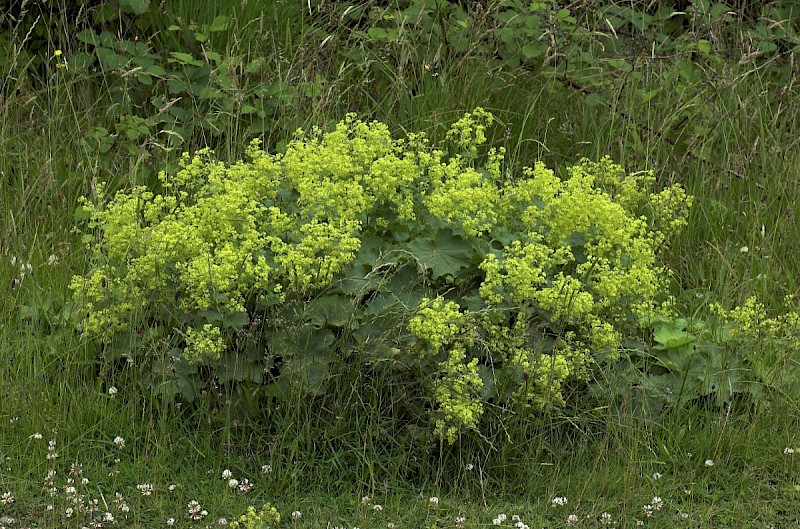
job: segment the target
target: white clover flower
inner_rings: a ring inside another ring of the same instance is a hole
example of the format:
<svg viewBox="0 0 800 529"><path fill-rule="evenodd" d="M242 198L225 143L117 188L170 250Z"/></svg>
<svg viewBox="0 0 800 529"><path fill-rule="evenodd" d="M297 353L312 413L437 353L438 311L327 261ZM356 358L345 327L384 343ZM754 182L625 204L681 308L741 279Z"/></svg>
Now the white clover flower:
<svg viewBox="0 0 800 529"><path fill-rule="evenodd" d="M89 483L89 479L85 477L84 476L81 480L81 484L83 485L87 485Z"/></svg>
<svg viewBox="0 0 800 529"><path fill-rule="evenodd" d="M190 518L195 521L203 518L208 512L204 510L201 511L201 505L195 500L191 500L187 505L189 517Z"/></svg>
<svg viewBox="0 0 800 529"><path fill-rule="evenodd" d="M238 487L239 492L243 492L242 493L250 491L252 489L252 485L247 478L244 478L242 482L239 485L239 489Z"/></svg>
<svg viewBox="0 0 800 529"><path fill-rule="evenodd" d="M640 520L636 520L636 526L638 527L645 526L644 521Z"/></svg>
<svg viewBox="0 0 800 529"><path fill-rule="evenodd" d="M172 484L170 486L169 484L168 490L170 491L174 491L176 489L176 485Z"/></svg>
<svg viewBox="0 0 800 529"><path fill-rule="evenodd" d="M227 519L223 517L224 518L219 518L217 522L218 525L223 526L227 525L228 523Z"/></svg>
<svg viewBox="0 0 800 529"><path fill-rule="evenodd" d="M239 481L236 479L232 478L228 480L228 484L229 488L235 488L239 485Z"/></svg>
<svg viewBox="0 0 800 529"><path fill-rule="evenodd" d="M363 496L361 500L361 502L363 505L367 505L370 501L370 497L368 496Z"/></svg>
<svg viewBox="0 0 800 529"><path fill-rule="evenodd" d="M261 469L261 473L263 474L267 474L272 472L272 469L270 465L262 465Z"/></svg>
<svg viewBox="0 0 800 529"><path fill-rule="evenodd" d="M379 513L383 510L383 509L382 505L378 504L377 504L373 506L373 508L374 512Z"/></svg>
<svg viewBox="0 0 800 529"><path fill-rule="evenodd" d="M108 522L114 522L115 520L113 514L109 512L105 512L103 516L103 521Z"/></svg>
<svg viewBox="0 0 800 529"><path fill-rule="evenodd" d="M651 517L654 511L654 507L653 506L648 504L643 507L643 512L644 516L649 517Z"/></svg>
<svg viewBox="0 0 800 529"><path fill-rule="evenodd" d="M302 513L301 512L296 510L291 513L291 516L293 520L298 520L302 517Z"/></svg>
<svg viewBox="0 0 800 529"><path fill-rule="evenodd" d="M37 432L36 432L29 437L29 439L33 438L38 440L42 439L42 434Z"/></svg>
<svg viewBox="0 0 800 529"><path fill-rule="evenodd" d="M507 515L504 513L499 513L496 519L500 520L500 523L502 523L507 519Z"/></svg>
<svg viewBox="0 0 800 529"><path fill-rule="evenodd" d="M121 449L125 447L125 440L121 436L117 436L114 438L114 442L117 447Z"/></svg>
<svg viewBox="0 0 800 529"><path fill-rule="evenodd" d="M689 514L685 512L681 512L680 515L682 519L687 519L689 518Z"/></svg>
<svg viewBox="0 0 800 529"><path fill-rule="evenodd" d="M652 507L656 510L660 510L664 505L664 504L663 500L659 497L658 496L654 496L651 502Z"/></svg>
<svg viewBox="0 0 800 529"><path fill-rule="evenodd" d="M749 252L749 248L747 246L743 246L739 249L740 253L744 254L748 252Z"/></svg>
<svg viewBox="0 0 800 529"><path fill-rule="evenodd" d="M709 459L708 458L705 462L705 466L708 467L713 467L715 463L714 462L713 460Z"/></svg>
<svg viewBox="0 0 800 529"><path fill-rule="evenodd" d="M512 522L517 522L521 521L521 520L520 516L515 514L514 516L513 514L511 518Z"/></svg>
<svg viewBox="0 0 800 529"><path fill-rule="evenodd" d="M175 524L175 520L174 518L170 518L166 520L166 525L171 526L172 526Z"/></svg>
<svg viewBox="0 0 800 529"><path fill-rule="evenodd" d="M566 497L555 497L551 502L553 506L563 506L567 505L568 501Z"/></svg>
<svg viewBox="0 0 800 529"><path fill-rule="evenodd" d="M457 528L462 528L464 525L465 521L465 517L463 516L457 516L455 520L455 524Z"/></svg>
<svg viewBox="0 0 800 529"><path fill-rule="evenodd" d="M74 511L71 507L69 507L65 509L65 514L67 517L71 517L73 515Z"/></svg>
<svg viewBox="0 0 800 529"><path fill-rule="evenodd" d="M435 508L438 506L439 502L439 501L438 497L432 497L429 499L429 503L431 507Z"/></svg>
<svg viewBox="0 0 800 529"><path fill-rule="evenodd" d="M49 460L53 460L57 458L58 456L57 452L55 450L56 445L56 441L51 439L48 443L48 450L47 459Z"/></svg>
<svg viewBox="0 0 800 529"><path fill-rule="evenodd" d="M573 514L570 514L567 518L567 524L569 525L573 525L577 523L579 519L577 515Z"/></svg>
<svg viewBox="0 0 800 529"><path fill-rule="evenodd" d="M112 396L116 395L118 392L117 388L114 386L112 386L108 388L108 394Z"/></svg>
<svg viewBox="0 0 800 529"><path fill-rule="evenodd" d="M13 503L14 503L15 499L12 492L10 491L5 491L0 498L0 502L1 502L5 505L9 505Z"/></svg>
<svg viewBox="0 0 800 529"><path fill-rule="evenodd" d="M229 469L225 469L222 473L222 478L225 479L229 479L232 477L232 473Z"/></svg>
<svg viewBox="0 0 800 529"><path fill-rule="evenodd" d="M660 480L662 476L659 472L655 472L652 476L653 480Z"/></svg>
<svg viewBox="0 0 800 529"><path fill-rule="evenodd" d="M466 463L465 469L468 471L472 471L474 469L474 465L470 463L468 463L467 465Z"/></svg>
<svg viewBox="0 0 800 529"><path fill-rule="evenodd" d="M600 521L602 525L609 525L612 523L612 519L611 515L607 512L603 512L600 517Z"/></svg>
<svg viewBox="0 0 800 529"><path fill-rule="evenodd" d="M143 496L150 496L152 493L154 488L153 484L149 483L145 484L140 484L135 487L140 491Z"/></svg>
<svg viewBox="0 0 800 529"><path fill-rule="evenodd" d="M387 525L387 529L395 529L396 527L394 523L390 522Z"/></svg>
<svg viewBox="0 0 800 529"><path fill-rule="evenodd" d="M783 453L786 455L793 455L795 452L794 448L788 447L784 449Z"/></svg>

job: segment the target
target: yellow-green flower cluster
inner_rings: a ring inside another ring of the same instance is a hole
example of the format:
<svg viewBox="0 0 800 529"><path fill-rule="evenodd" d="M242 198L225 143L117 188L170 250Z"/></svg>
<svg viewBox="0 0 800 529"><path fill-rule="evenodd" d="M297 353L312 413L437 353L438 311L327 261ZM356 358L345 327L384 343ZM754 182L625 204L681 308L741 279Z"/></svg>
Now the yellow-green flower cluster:
<svg viewBox="0 0 800 529"><path fill-rule="evenodd" d="M524 171L526 179L504 189L504 197L514 206L505 221L510 227L516 222L525 237L506 246L501 255L489 254L481 265L486 275L479 292L487 304L497 306L507 303L531 305L548 313L552 321L579 330L579 341L605 350L620 342L619 325L628 325L631 312L640 319L661 311L659 305L666 286L666 272L657 265L657 248L664 239L664 233L650 228L651 218L635 215L633 210L659 204L659 225L673 231L683 225L690 201L681 188L671 188L657 195L650 195L642 188L653 180L649 173L628 177L620 167L603 158L600 162L583 161L569 170L569 177L563 180L539 163Z"/></svg>
<svg viewBox="0 0 800 529"><path fill-rule="evenodd" d="M715 303L710 306L711 312L719 316L723 323L734 323L729 332L731 337L742 336L757 338L764 347L782 344L782 346L794 351L800 350L800 313L796 310L789 310L776 316L770 317L765 307L755 296L750 296L744 304L727 311L720 304ZM793 303L792 297L788 296L785 300L785 305L790 307Z"/></svg>
<svg viewBox="0 0 800 529"><path fill-rule="evenodd" d="M567 359L563 354L553 354L537 353L525 348L519 348L512 351L508 359L508 366L517 366L522 370L524 383L519 386L515 392L516 401L534 410L542 410L552 406L562 406L564 402L561 392L561 385L571 375Z"/></svg>
<svg viewBox="0 0 800 529"><path fill-rule="evenodd" d="M486 141L485 131L494 121L492 114L481 108L476 108L473 112L464 114L465 116L452 125L447 134L447 139L451 141L459 148L466 151L473 156L477 156L478 152L478 146L483 145Z"/></svg>
<svg viewBox="0 0 800 529"><path fill-rule="evenodd" d="M186 333L186 346L183 354L185 359L189 362L197 362L204 359L215 358L219 358L220 354L224 351L225 345L219 328L210 324L205 324L202 329L196 330L189 328Z"/></svg>
<svg viewBox="0 0 800 529"><path fill-rule="evenodd" d="M426 298L422 300L416 315L410 321L408 327L411 333L417 338L427 343L430 351L435 354L440 351L442 347L451 343L463 332L466 321L465 315L461 313L459 305L451 301L445 302L444 298L439 297L433 300Z"/></svg>
<svg viewBox="0 0 800 529"><path fill-rule="evenodd" d="M527 407L538 410L563 403L562 384L569 378L584 377L595 358L614 359L625 331L639 319L670 311L663 302L667 275L657 263L657 249L685 223L691 200L678 185L651 195L652 173L629 174L606 158L598 162L580 161L563 179L540 163L525 169L519 182L503 178L504 149L489 150L486 164L478 168L475 161L493 117L479 108L454 124L446 136L456 155L430 148L423 133L395 141L383 123L363 123L350 114L329 133L298 131L283 155L269 155L254 141L247 150L249 160L227 165L217 161L208 149L184 156L176 174L160 173L161 194L139 186L108 198L100 186L97 206L84 202L97 236L90 245L93 267L86 275L74 278L71 287L87 316L83 330L106 341L148 320L178 314L167 326L183 336L184 357L192 363L220 357L231 337L218 325L203 324L234 313L251 313L256 299L279 304L291 296L306 297L328 287L357 259L365 235L403 245L392 229L412 237L441 230L441 224L479 258L462 259L471 279L452 278L455 287L477 290L487 309L476 314L441 296L423 300L407 328L419 342L408 350L420 360L437 362L434 388L436 433L452 443L461 428L475 428L483 413L481 363L488 359L524 376L512 393ZM551 343L545 351L532 335L546 334ZM732 319L754 319L743 311L730 313ZM436 228L423 224L435 217Z"/></svg>
<svg viewBox="0 0 800 529"><path fill-rule="evenodd" d="M436 411L435 432L441 439L446 439L451 445L455 440L458 432L464 428L476 428L483 411L481 396L483 384L477 370L478 359L474 358L467 363L464 343L455 343L448 352L446 360L440 364L440 377L435 384L435 397L438 407Z"/></svg>
<svg viewBox="0 0 800 529"><path fill-rule="evenodd" d="M98 190L99 206L85 202L84 208L92 215L90 226L99 227L95 243L90 245L97 269L72 281L72 288L88 314L83 330L108 341L115 333L129 329L133 321L160 306L175 307L189 314L210 310L225 314L245 311L253 292L266 293L281 301L288 291L306 291L324 288L354 259L360 247L359 234L376 204L411 222L421 201L416 184L425 171L417 153L404 150L401 142L392 139L385 124L357 122L351 114L326 136L316 129L307 137L300 130L283 155L268 155L255 140L246 151L251 160L227 166L215 160L209 149L183 155L178 172L158 175L164 192L156 194L142 186L119 192L108 201L101 185ZM435 167L442 156L422 159ZM425 145L425 137L416 137L412 143Z"/></svg>
<svg viewBox="0 0 800 529"><path fill-rule="evenodd" d="M453 158L443 169L441 177L433 180L430 194L426 196L424 204L431 213L447 222L461 227L468 236L474 236L487 232L497 224L501 198L497 182L499 175L483 174L470 167L464 167L463 159Z"/></svg>
<svg viewBox="0 0 800 529"><path fill-rule="evenodd" d="M269 529L280 524L281 517L276 508L267 503L262 506L261 510L258 513L253 506L249 506L244 514L243 514L229 524L234 529Z"/></svg>

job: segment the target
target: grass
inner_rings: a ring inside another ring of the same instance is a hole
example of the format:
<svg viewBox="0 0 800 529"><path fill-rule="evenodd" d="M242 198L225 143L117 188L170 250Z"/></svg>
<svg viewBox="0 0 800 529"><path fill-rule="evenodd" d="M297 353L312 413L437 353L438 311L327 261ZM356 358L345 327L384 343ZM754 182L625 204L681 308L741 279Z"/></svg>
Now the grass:
<svg viewBox="0 0 800 529"><path fill-rule="evenodd" d="M87 269L85 253L73 228L79 196L92 196L101 180L120 188L139 181L142 168L168 166L180 154L153 146L161 137L147 135L98 155L95 127L106 126L112 135L117 118L135 107L133 91L113 103L114 77L110 72L73 75L54 67L53 50L63 48L68 61L78 52L65 16L38 41L44 60L18 53L0 92L0 287L6 289L0 300L0 526L45 528L94 526L149 527L206 527L233 520L249 506L272 502L286 527L513 527L603 526L607 512L614 527L788 527L800 525L799 429L800 414L793 394L753 409L706 410L700 406L655 416L635 415L624 406L565 410L541 420L519 420L488 445L466 435L453 446L432 445L427 451L410 452L397 439L396 425L376 413L392 395L354 387L340 422L312 411L300 398L241 420L227 407L215 408L212 400L178 409L144 397L131 376L137 366L112 372L98 368L93 349L65 325L63 309L70 277ZM800 108L795 85L776 86L765 69L731 63L703 72L694 89L672 93L661 87L676 66L669 60L641 68L642 75L626 77L599 106L557 80L519 68L502 68L477 55L435 63L435 39L364 47L323 1L313 20L329 18L324 31L313 26L307 9L290 2L274 2L274 16L258 16L260 2L251 2L214 45L228 55L276 57L267 74L296 87L324 76L323 88L300 100L278 102L268 143L276 149L294 128L334 123L349 111L386 122L394 131L426 131L435 141L454 118L479 105L495 113L501 125L489 141L508 147L510 172L539 158L558 169L584 156L595 158L608 154L631 170L654 170L660 187L679 180L696 199L689 225L667 254L682 311L701 314L712 301L734 306L756 293L771 309L780 310L784 296L798 295L800 271L795 204L800 203ZM247 134L237 116L215 109L227 129L214 136L218 153L227 160L241 157ZM176 3L171 21L198 13L193 4ZM161 31L152 42L168 47L175 34ZM198 501L204 518L192 521L188 503ZM11 31L9 38L21 48L27 33ZM658 88L660 97L643 104L642 95ZM221 13L208 8L206 24Z"/></svg>

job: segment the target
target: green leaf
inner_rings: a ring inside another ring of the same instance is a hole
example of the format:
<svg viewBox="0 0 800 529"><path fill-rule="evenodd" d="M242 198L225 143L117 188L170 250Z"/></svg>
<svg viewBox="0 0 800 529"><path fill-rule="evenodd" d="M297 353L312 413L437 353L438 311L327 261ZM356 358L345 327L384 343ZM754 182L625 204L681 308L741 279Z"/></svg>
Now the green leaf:
<svg viewBox="0 0 800 529"><path fill-rule="evenodd" d="M283 370L281 377L286 376L290 376L294 382L298 383L301 393L306 395L319 396L325 394L330 377L330 365L334 360L334 356L327 354L316 354L294 359L283 366Z"/></svg>
<svg viewBox="0 0 800 529"><path fill-rule="evenodd" d="M212 21L208 28L208 32L219 32L224 31L228 29L230 25L230 21L229 17L223 15L219 15Z"/></svg>
<svg viewBox="0 0 800 529"><path fill-rule="evenodd" d="M658 349L672 349L681 347L690 343L695 340L695 336L682 330L680 327L665 325L657 329L654 334L654 339L659 345L655 347Z"/></svg>
<svg viewBox="0 0 800 529"><path fill-rule="evenodd" d="M350 296L336 295L322 295L312 300L307 306L305 310L305 314L306 320L318 327L328 324L338 327L344 327L349 321L354 310Z"/></svg>
<svg viewBox="0 0 800 529"><path fill-rule="evenodd" d="M546 44L535 42L530 42L524 46L521 50L522 55L527 59L533 59L541 57L546 53L548 49L548 45Z"/></svg>
<svg viewBox="0 0 800 529"><path fill-rule="evenodd" d="M145 68L145 71L150 75L158 77L162 77L166 76L166 70L162 66L153 64Z"/></svg>
<svg viewBox="0 0 800 529"><path fill-rule="evenodd" d="M152 77L145 73L140 73L135 74L135 77L139 83L143 85L148 86L152 85L153 83Z"/></svg>
<svg viewBox="0 0 800 529"><path fill-rule="evenodd" d="M98 43L98 37L92 29L87 28L77 33L75 36L78 40L84 43L89 44L96 46Z"/></svg>
<svg viewBox="0 0 800 529"><path fill-rule="evenodd" d="M128 14L136 15L140 15L147 12L148 8L149 0L119 0L119 7L122 12Z"/></svg>
<svg viewBox="0 0 800 529"><path fill-rule="evenodd" d="M263 379L264 369L259 358L252 359L233 353L224 355L221 359L209 363L217 377L218 383L223 384L231 381L244 382L261 383Z"/></svg>
<svg viewBox="0 0 800 529"><path fill-rule="evenodd" d="M247 326L250 322L247 312L238 312L230 314L226 314L223 319L223 328L232 328L236 330L240 330Z"/></svg>
<svg viewBox="0 0 800 529"><path fill-rule="evenodd" d="M415 239L407 244L407 249L427 268L431 270L434 279L450 275L457 277L459 271L469 267L473 252L471 245L465 240L455 236L448 230L438 230L433 240L423 239Z"/></svg>
<svg viewBox="0 0 800 529"><path fill-rule="evenodd" d="M171 59L170 62L176 62L184 65L201 66L204 64L203 61L195 59L192 55L187 53L181 52L170 52Z"/></svg>
<svg viewBox="0 0 800 529"><path fill-rule="evenodd" d="M171 78L167 80L167 86L170 94L178 94L186 92L189 88L188 84L185 80L178 78Z"/></svg>
<svg viewBox="0 0 800 529"><path fill-rule="evenodd" d="M220 53L212 51L213 50L206 50L204 53L207 59L212 62L215 63L219 63L222 57Z"/></svg>
<svg viewBox="0 0 800 529"><path fill-rule="evenodd" d="M120 55L108 48L98 46L95 50L102 67L105 70L114 70L126 64L127 60L124 56Z"/></svg>

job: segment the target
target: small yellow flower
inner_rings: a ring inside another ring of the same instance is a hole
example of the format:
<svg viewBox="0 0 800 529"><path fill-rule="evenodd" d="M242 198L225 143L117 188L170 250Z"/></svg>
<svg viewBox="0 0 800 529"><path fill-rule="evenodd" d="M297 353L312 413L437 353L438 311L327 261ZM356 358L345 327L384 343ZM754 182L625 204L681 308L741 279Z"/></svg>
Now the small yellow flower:
<svg viewBox="0 0 800 529"><path fill-rule="evenodd" d="M58 57L62 56L63 53L62 50L58 49L54 51L54 57Z"/></svg>

